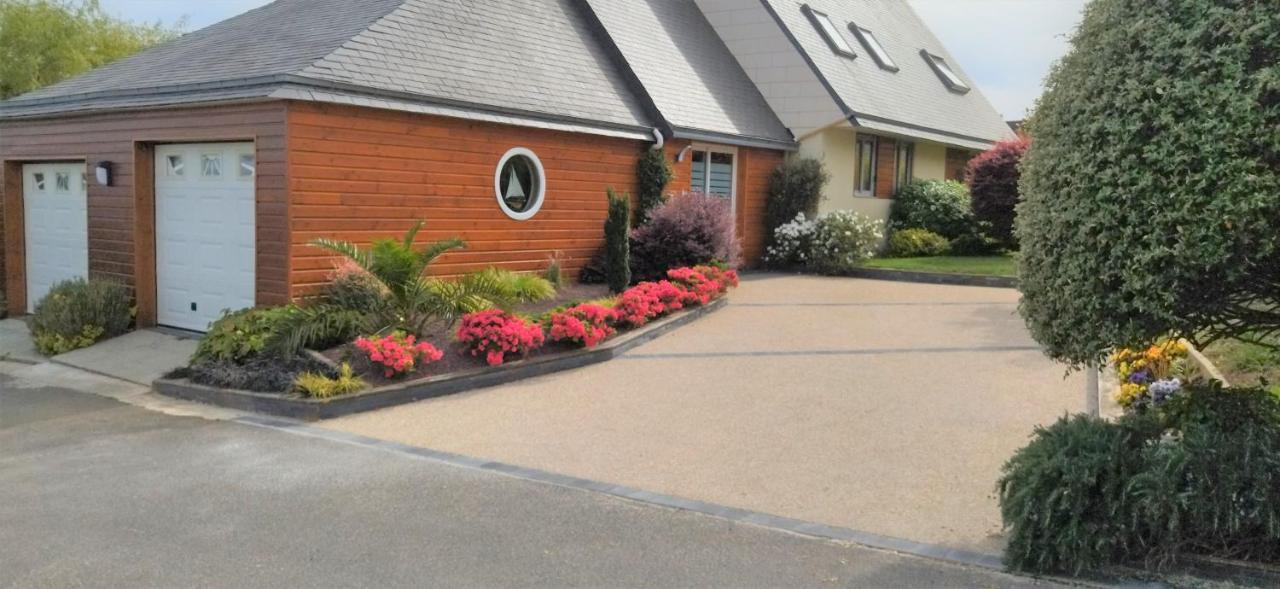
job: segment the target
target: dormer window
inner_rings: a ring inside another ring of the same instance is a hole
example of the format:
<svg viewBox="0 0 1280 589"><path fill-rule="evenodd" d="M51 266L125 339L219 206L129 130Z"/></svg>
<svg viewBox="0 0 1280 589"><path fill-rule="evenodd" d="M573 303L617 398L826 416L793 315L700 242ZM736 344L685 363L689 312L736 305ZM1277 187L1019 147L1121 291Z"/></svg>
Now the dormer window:
<svg viewBox="0 0 1280 589"><path fill-rule="evenodd" d="M850 58L857 57L847 39L841 33L839 28L835 26L828 15L822 12L815 10L807 5L803 5L802 11L806 14L834 52L839 55Z"/></svg>
<svg viewBox="0 0 1280 589"><path fill-rule="evenodd" d="M926 50L921 50L920 54L931 67L947 87L951 91L962 94L969 92L971 90L950 67L942 57L930 53Z"/></svg>
<svg viewBox="0 0 1280 589"><path fill-rule="evenodd" d="M888 71L897 72L899 69L883 47L869 29L864 28L850 22L849 28L868 52L880 68Z"/></svg>

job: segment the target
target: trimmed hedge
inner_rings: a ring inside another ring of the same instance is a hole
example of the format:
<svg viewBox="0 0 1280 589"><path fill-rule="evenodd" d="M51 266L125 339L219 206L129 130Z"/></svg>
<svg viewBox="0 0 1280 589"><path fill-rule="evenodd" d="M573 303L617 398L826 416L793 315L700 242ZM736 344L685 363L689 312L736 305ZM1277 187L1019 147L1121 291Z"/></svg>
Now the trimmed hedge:
<svg viewBox="0 0 1280 589"><path fill-rule="evenodd" d="M1095 0L1088 5L1069 54L1054 67L1027 130L1033 140L1022 161L1016 233L1021 245L1020 284L1023 295L1021 310L1035 339L1056 359L1078 365L1100 360L1110 348L1140 346L1169 334L1202 341L1280 328L1276 288L1280 281L1280 95L1280 12L1274 2L1205 0Z"/></svg>

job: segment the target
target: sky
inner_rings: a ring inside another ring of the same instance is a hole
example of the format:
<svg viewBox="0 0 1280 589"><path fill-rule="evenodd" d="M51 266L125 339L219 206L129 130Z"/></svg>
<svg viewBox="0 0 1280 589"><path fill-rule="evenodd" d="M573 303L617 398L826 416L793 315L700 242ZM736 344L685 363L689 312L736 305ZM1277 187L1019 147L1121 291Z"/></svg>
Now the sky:
<svg viewBox="0 0 1280 589"><path fill-rule="evenodd" d="M1067 52L1067 39L1079 22L1082 9L1087 0L908 0L1004 118L1011 120L1023 118L1041 92L1043 79L1053 62ZM198 4L185 0L101 0L102 6L110 13L133 21L174 23L183 20L187 31L198 29L264 4L270 0L205 0Z"/></svg>

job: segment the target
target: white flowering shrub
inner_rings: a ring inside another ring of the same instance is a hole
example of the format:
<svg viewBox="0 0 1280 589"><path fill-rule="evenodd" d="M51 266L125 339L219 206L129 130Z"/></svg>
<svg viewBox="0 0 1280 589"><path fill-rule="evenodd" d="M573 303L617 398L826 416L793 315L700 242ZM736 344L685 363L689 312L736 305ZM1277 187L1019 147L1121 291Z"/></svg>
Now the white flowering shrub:
<svg viewBox="0 0 1280 589"><path fill-rule="evenodd" d="M850 271L874 255L882 242L882 231L880 223L852 211L834 211L810 220L801 212L794 220L780 226L775 230L773 245L767 248L764 260L770 267L799 269L826 274L838 274Z"/></svg>

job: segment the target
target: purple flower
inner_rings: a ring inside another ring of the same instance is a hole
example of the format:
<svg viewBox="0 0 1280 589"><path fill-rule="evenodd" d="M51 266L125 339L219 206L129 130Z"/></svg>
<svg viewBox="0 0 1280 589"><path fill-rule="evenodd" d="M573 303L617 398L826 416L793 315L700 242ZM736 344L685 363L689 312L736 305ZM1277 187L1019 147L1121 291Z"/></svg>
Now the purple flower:
<svg viewBox="0 0 1280 589"><path fill-rule="evenodd" d="M1148 382L1150 378L1149 372L1145 370L1141 370L1132 373L1128 379L1130 383L1139 384L1144 384Z"/></svg>

